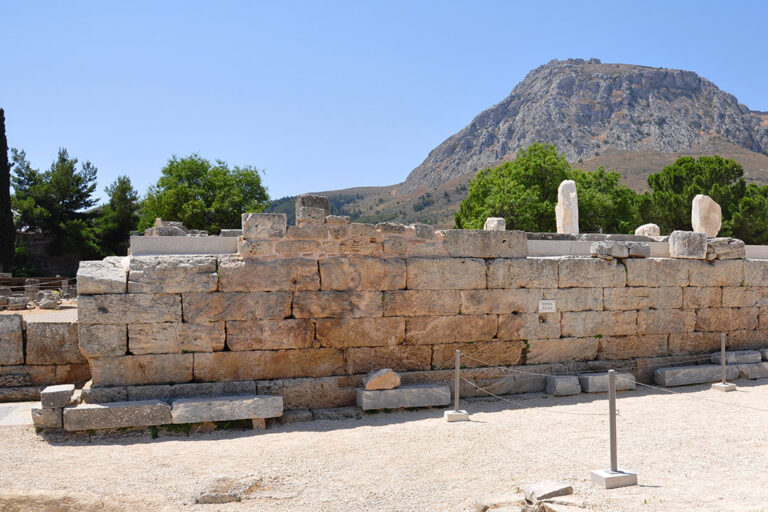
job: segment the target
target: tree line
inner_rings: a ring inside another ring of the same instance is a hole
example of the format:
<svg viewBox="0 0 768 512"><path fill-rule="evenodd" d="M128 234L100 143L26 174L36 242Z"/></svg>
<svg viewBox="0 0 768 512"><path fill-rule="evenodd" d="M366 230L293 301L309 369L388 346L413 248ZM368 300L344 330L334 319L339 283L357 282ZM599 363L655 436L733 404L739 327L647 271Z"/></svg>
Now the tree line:
<svg viewBox="0 0 768 512"><path fill-rule="evenodd" d="M615 171L607 171L603 168L590 172L573 168L551 144L534 144L518 151L515 160L478 173L470 183L468 195L455 215L455 227L481 229L486 217L504 217L508 228L534 232L552 232L556 230L555 208L559 183L567 179L575 180L577 186L580 232L633 233L635 228L646 223L658 224L663 234L676 230L691 230L691 204L696 194L708 195L721 206L723 221L719 236L733 236L751 244L768 244L768 186L745 183L742 166L735 161L718 156L680 157L671 165L648 177L648 192L638 193L620 183L620 175Z"/></svg>

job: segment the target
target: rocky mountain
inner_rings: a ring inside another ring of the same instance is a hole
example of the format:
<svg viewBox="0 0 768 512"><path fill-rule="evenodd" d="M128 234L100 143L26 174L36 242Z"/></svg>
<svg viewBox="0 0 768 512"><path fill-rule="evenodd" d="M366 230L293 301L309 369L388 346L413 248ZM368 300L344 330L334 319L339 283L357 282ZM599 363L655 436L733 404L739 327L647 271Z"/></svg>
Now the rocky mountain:
<svg viewBox="0 0 768 512"><path fill-rule="evenodd" d="M570 59L563 61L554 60L530 72L506 99L475 117L469 125L432 150L424 161L412 171L397 193L405 195L432 190L445 183L514 158L516 150L538 141L551 143L572 162L593 161L612 154L626 155L711 154L726 147L762 158L768 154L768 113L752 112L734 97L693 72L622 64L604 64L597 60Z"/></svg>

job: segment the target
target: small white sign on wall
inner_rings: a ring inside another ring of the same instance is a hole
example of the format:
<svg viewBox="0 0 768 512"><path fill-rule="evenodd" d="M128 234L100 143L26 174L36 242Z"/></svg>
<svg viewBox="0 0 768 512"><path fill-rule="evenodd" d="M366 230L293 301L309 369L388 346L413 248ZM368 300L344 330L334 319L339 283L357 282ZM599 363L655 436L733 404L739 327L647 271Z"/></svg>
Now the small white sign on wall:
<svg viewBox="0 0 768 512"><path fill-rule="evenodd" d="M539 300L539 313L553 313L557 311L556 306L556 300Z"/></svg>

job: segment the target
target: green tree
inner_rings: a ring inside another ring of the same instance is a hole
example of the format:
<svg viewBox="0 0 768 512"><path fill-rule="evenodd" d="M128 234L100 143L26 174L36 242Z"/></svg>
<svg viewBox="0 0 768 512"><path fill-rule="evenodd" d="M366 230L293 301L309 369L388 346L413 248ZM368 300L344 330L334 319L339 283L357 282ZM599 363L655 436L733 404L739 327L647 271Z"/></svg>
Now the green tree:
<svg viewBox="0 0 768 512"><path fill-rule="evenodd" d="M15 238L15 231L11 207L10 184L10 176L11 170L10 163L8 159L8 148L5 127L5 119L4 110L0 108L0 268L8 270L13 262Z"/></svg>
<svg viewBox="0 0 768 512"><path fill-rule="evenodd" d="M722 231L742 240L749 244L768 244L768 186L759 186L755 184L748 184L745 192L734 211L730 219L724 220Z"/></svg>
<svg viewBox="0 0 768 512"><path fill-rule="evenodd" d="M268 200L267 192L261 182L259 171L253 167L235 168L230 169L225 162L217 160L214 164L196 154L182 158L172 157L162 171L162 175L156 184L150 187L146 196L142 202L139 229L145 229L152 226L156 218L172 221L181 221L188 229L202 229L216 235L222 228L238 228L241 224L241 214L245 212L260 212L266 207Z"/></svg>
<svg viewBox="0 0 768 512"><path fill-rule="evenodd" d="M106 255L126 255L129 245L130 232L137 228L139 220L139 205L138 194L132 185L128 176L120 176L105 189L109 198L107 204L100 207L98 215L95 220L95 230L101 250Z"/></svg>

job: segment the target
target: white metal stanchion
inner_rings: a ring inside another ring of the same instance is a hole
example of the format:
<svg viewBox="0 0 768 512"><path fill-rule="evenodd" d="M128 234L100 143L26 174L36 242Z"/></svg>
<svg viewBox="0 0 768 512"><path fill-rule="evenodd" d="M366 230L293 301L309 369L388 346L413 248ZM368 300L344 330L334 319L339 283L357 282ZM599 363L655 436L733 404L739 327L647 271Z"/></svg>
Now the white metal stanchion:
<svg viewBox="0 0 768 512"><path fill-rule="evenodd" d="M466 410L459 410L460 388L460 351L456 349L455 356L454 395L454 410L444 411L444 419L449 422L469 421L469 416Z"/></svg>
<svg viewBox="0 0 768 512"><path fill-rule="evenodd" d="M736 391L736 385L732 383L727 383L727 373L726 366L727 362L726 351L726 343L727 335L724 333L721 334L721 382L713 384L710 388L725 392Z"/></svg>
<svg viewBox="0 0 768 512"><path fill-rule="evenodd" d="M592 472L592 481L599 484L607 489L637 485L637 475L633 473L618 468L617 457L616 405L616 375L614 370L608 370L609 390L609 420L610 442L610 469L604 470L596 470Z"/></svg>

